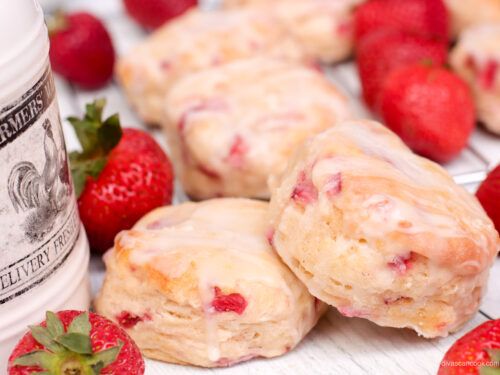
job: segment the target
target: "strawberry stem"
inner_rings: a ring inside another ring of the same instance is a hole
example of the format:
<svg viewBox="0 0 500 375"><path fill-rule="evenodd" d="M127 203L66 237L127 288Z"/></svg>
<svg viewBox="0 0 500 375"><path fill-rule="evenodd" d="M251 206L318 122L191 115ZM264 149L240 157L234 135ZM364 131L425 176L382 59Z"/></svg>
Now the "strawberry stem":
<svg viewBox="0 0 500 375"><path fill-rule="evenodd" d="M59 32L64 30L68 28L69 25L67 17L65 13L60 9L56 11L55 11L53 15L47 18L46 22L49 34L49 36L52 36Z"/></svg>
<svg viewBox="0 0 500 375"><path fill-rule="evenodd" d="M68 120L73 127L80 142L82 148L81 152L74 152L70 153L70 161L73 180L77 197L82 193L88 178L92 178L96 179L104 168L107 162L107 156L111 151L120 141L122 133L118 114L114 114L103 121L102 117L106 101L105 99L99 99L87 105L85 114L83 118L69 117Z"/></svg>

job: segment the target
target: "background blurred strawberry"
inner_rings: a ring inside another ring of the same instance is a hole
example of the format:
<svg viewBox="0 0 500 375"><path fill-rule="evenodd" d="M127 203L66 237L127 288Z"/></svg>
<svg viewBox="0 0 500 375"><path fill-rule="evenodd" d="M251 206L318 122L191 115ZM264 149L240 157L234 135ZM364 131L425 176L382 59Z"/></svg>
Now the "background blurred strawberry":
<svg viewBox="0 0 500 375"><path fill-rule="evenodd" d="M109 34L102 22L92 14L83 12L69 14L59 13L48 23L51 47L50 48L50 59L53 70L72 82L86 89L94 89L103 86L112 78L115 60L115 51Z"/></svg>
<svg viewBox="0 0 500 375"><path fill-rule="evenodd" d="M136 20L142 26L149 29L154 29L159 27L168 21L186 12L188 9L197 5L197 0L124 0L124 4L130 16Z"/></svg>
<svg viewBox="0 0 500 375"><path fill-rule="evenodd" d="M421 64L415 64L395 70L386 79L381 95L381 112L387 126L400 136L405 143L416 152L439 162L446 162L452 159L464 148L475 125L475 117L474 104L468 87L459 77L444 68Z"/></svg>
<svg viewBox="0 0 500 375"><path fill-rule="evenodd" d="M447 58L447 49L445 44L441 42L418 36L411 35L398 31L379 30L379 31L365 37L358 45L356 60L362 87L363 98L368 106L373 110L378 111L379 96L385 79L389 73L395 69L406 65L423 61L431 62L436 65L440 65L444 64Z"/></svg>
<svg viewBox="0 0 500 375"><path fill-rule="evenodd" d="M94 251L103 252L111 247L117 233L133 226L137 220L153 209L171 203L173 191L173 172L171 164L167 156L151 136L143 131L135 129L121 129L117 114L103 121L102 116L105 100L99 100L88 106L84 119L73 118L69 119L74 128L82 146L83 151L70 153L72 176L78 198L79 213L89 238L90 246Z"/></svg>
<svg viewBox="0 0 500 375"><path fill-rule="evenodd" d="M492 171L491 171L485 180L480 186L476 194L477 197L490 218L491 218L495 225L495 227L500 233L500 165L499 165Z"/></svg>
<svg viewBox="0 0 500 375"><path fill-rule="evenodd" d="M398 30L407 33L432 38L438 39L444 42L448 42L448 31L449 23L447 10L442 0L369 0L357 8L355 16L355 36L357 41L360 41L364 36L381 29L390 30Z"/></svg>

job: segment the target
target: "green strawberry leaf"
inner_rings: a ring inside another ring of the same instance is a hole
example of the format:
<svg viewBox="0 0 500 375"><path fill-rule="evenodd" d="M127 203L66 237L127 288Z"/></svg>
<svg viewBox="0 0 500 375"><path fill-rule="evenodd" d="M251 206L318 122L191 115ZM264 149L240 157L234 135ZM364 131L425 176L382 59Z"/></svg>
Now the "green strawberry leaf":
<svg viewBox="0 0 500 375"><path fill-rule="evenodd" d="M95 374L99 374L102 369L115 362L124 344L122 341L119 341L117 346L110 348L94 354L86 363L91 366Z"/></svg>
<svg viewBox="0 0 500 375"><path fill-rule="evenodd" d="M30 326L30 330L33 337L37 342L49 350L55 353L62 351L63 349L53 338L47 329L43 327L39 326Z"/></svg>
<svg viewBox="0 0 500 375"><path fill-rule="evenodd" d="M82 148L82 152L73 152L70 154L71 170L77 196L79 196L83 190L87 181L87 177L91 176L97 178L106 164L108 154L119 142L122 136L122 131L118 114L113 115L103 121L102 117L106 101L105 99L99 99L86 106L86 112L83 119L79 119L75 117L67 118L73 127L80 142Z"/></svg>
<svg viewBox="0 0 500 375"><path fill-rule="evenodd" d="M14 360L13 364L17 366L36 366L40 367L44 369L50 369L53 362L57 355L41 350L37 350L32 352L22 355L18 357Z"/></svg>
<svg viewBox="0 0 500 375"><path fill-rule="evenodd" d="M81 145L83 154L92 154L95 150L97 148L98 140L97 132L98 128L98 124L92 121L85 120L81 120L75 117L69 117L68 120L70 122L74 129L78 139Z"/></svg>
<svg viewBox="0 0 500 375"><path fill-rule="evenodd" d="M107 161L107 157L100 157L93 159L84 160L80 160L78 155L72 152L71 154L70 152L71 170L75 192L78 198L83 191L89 177L97 178L106 165Z"/></svg>
<svg viewBox="0 0 500 375"><path fill-rule="evenodd" d="M79 333L83 335L90 336L91 326L91 324L89 320L89 316L88 312L83 312L83 313L74 318L73 320L68 327L68 333Z"/></svg>
<svg viewBox="0 0 500 375"><path fill-rule="evenodd" d="M95 121L99 123L102 122L102 116L106 103L106 99L102 98L98 98L100 99L96 99L93 103L90 103L86 104L86 110L85 119L87 119L91 121Z"/></svg>
<svg viewBox="0 0 500 375"><path fill-rule="evenodd" d="M92 346L91 341L89 336L81 333L66 333L55 340L62 345L67 349L73 352L80 354L92 354Z"/></svg>
<svg viewBox="0 0 500 375"><path fill-rule="evenodd" d="M98 129L98 133L99 141L101 145L103 152L107 154L118 144L122 136L122 131L118 114L115 114L110 117L104 121L103 126Z"/></svg>
<svg viewBox="0 0 500 375"><path fill-rule="evenodd" d="M55 338L63 334L64 334L64 327L62 323L56 314L50 311L46 311L46 319L47 329L52 338Z"/></svg>

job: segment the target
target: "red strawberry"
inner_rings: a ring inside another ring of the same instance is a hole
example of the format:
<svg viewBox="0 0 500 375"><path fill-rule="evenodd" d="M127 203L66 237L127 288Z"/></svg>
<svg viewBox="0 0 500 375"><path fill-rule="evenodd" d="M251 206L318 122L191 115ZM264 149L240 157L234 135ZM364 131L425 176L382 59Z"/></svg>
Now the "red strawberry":
<svg viewBox="0 0 500 375"><path fill-rule="evenodd" d="M30 327L30 332L26 333L14 349L9 359L8 366L8 375L25 375L38 373L51 374L72 374L76 375L99 374L113 374L142 375L145 371L145 364L139 349L126 332L107 319L97 314L77 311L62 311L55 314L51 312L46 312L46 320L39 325Z"/></svg>
<svg viewBox="0 0 500 375"><path fill-rule="evenodd" d="M399 30L407 33L419 35L426 37L439 39L445 43L448 39L448 16L446 8L442 0L369 0L357 8L355 15L355 37L358 42L361 38L375 31L383 29Z"/></svg>
<svg viewBox="0 0 500 375"><path fill-rule="evenodd" d="M500 232L500 165L499 165L492 171L491 171L485 180L480 186L476 194L477 197L485 210L494 223L496 230Z"/></svg>
<svg viewBox="0 0 500 375"><path fill-rule="evenodd" d="M474 127L475 121L474 104L468 87L458 76L441 67L436 67L420 64L415 64L395 70L387 78L382 92L381 109L382 115L388 127L400 136L404 142L416 152L440 162L446 162L455 157L465 146Z"/></svg>
<svg viewBox="0 0 500 375"><path fill-rule="evenodd" d="M363 97L368 106L374 110L378 110L379 98L380 92L385 79L388 73L397 68L413 63L426 60L438 65L444 64L447 57L447 53L446 44L417 36L408 35L401 32L387 31L380 31L363 39L358 47L357 56L357 65L362 85L363 93Z"/></svg>
<svg viewBox="0 0 500 375"><path fill-rule="evenodd" d="M438 371L438 375L460 375L471 374L482 375L490 374L492 375L500 373L500 320L494 320L485 322L466 334L454 343L452 347L446 353L441 363Z"/></svg>
<svg viewBox="0 0 500 375"><path fill-rule="evenodd" d="M124 129L122 134L117 114L102 122L102 112L105 104L105 100L98 100L87 106L87 111L83 121L73 117L69 119L76 131L83 149L82 153L74 152L70 154L72 174L78 197L79 213L88 235L91 248L99 252L103 252L112 246L116 234L133 226L137 220L153 209L171 203L173 190L173 172L169 159L150 135L140 130L132 129Z"/></svg>
<svg viewBox="0 0 500 375"><path fill-rule="evenodd" d="M115 59L115 51L110 37L107 30L101 21L93 15L85 12L66 14L59 13L49 24L49 29L51 46L50 51L50 59L53 69L71 82L88 89L93 89L104 85L112 78Z"/></svg>
<svg viewBox="0 0 500 375"><path fill-rule="evenodd" d="M142 26L149 29L154 29L159 27L168 21L182 14L192 7L197 6L197 0L124 0L124 4L130 16L136 20Z"/></svg>

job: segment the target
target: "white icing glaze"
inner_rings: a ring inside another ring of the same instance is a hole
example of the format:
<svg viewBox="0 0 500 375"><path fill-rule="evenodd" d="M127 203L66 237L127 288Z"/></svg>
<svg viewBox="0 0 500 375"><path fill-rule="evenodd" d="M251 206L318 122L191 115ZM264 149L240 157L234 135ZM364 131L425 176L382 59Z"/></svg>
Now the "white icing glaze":
<svg viewBox="0 0 500 375"><path fill-rule="evenodd" d="M184 141L192 159L214 171L224 179L232 180L237 170L244 169L248 175L255 174L262 182L262 189L265 190L265 181L269 175L281 172L294 148L309 136L319 132L350 116L350 109L346 99L319 72L306 67L269 58L252 58L191 75L178 83L172 90L167 100L167 113L170 120L169 127L175 127ZM244 152L240 163L232 163L227 161L236 138L242 141Z"/></svg>
<svg viewBox="0 0 500 375"><path fill-rule="evenodd" d="M311 180L320 193L319 204L324 206L320 211L327 212L331 204L343 211L344 231L357 238L387 241L383 250L398 255L412 250L412 239L419 235L429 236L430 243L422 248L422 243L415 244L418 252L432 259L452 261L448 240L472 241L475 245L474 258L464 259L456 265L456 269L483 269L489 262L492 254L498 247L498 236L477 201L463 189L455 184L447 173L437 165L412 153L395 135L381 126L371 122L346 122L316 137L310 159L316 161L311 167ZM341 174L343 189L341 193L329 199L325 199L329 178L337 174ZM401 235L407 236L403 242Z"/></svg>
<svg viewBox="0 0 500 375"><path fill-rule="evenodd" d="M214 200L195 204L189 203L179 206L158 210L141 220L135 228L121 233L117 239L118 247L129 251L129 261L132 266L142 266L147 264L163 274L168 279L177 279L193 268L197 279L201 302L205 317L207 348L207 356L214 362L220 359L220 350L216 315L212 305L215 287L241 292L247 301L252 301L252 291L244 288L244 284L253 283L264 285L286 295L291 303L294 303L294 295L285 281L284 273L290 272L281 262L266 240L266 203L241 200ZM309 325L316 315L314 313L307 321ZM298 331L290 334L301 335L303 331ZM298 323L298 330L303 327Z"/></svg>

